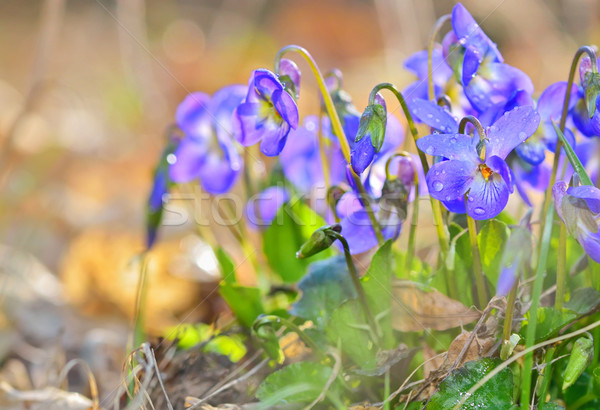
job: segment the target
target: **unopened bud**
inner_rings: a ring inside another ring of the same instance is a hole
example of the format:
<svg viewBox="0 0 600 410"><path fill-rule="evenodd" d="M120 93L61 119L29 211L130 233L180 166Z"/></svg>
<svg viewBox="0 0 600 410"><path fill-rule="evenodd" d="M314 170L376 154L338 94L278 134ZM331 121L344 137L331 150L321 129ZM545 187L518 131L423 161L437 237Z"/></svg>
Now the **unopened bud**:
<svg viewBox="0 0 600 410"><path fill-rule="evenodd" d="M593 359L594 349L593 341L591 337L581 337L575 341L568 363L563 375L563 381L562 390L565 390L576 382L579 377L584 371Z"/></svg>
<svg viewBox="0 0 600 410"><path fill-rule="evenodd" d="M297 259L301 259L306 258L314 255L330 247L336 239L336 235L332 234L333 232L337 233L341 233L341 225L336 224L334 225L326 225L316 230L311 236L308 241L304 243L296 254Z"/></svg>

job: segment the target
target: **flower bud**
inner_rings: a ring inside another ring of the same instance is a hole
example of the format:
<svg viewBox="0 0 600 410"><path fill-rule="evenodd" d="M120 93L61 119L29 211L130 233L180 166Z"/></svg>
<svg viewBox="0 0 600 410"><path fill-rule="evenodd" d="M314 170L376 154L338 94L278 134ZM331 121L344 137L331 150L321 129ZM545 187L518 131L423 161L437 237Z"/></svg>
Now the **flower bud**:
<svg viewBox="0 0 600 410"><path fill-rule="evenodd" d="M412 158L404 156L398 156L396 160L397 166L397 176L406 188L413 186L415 175L415 171Z"/></svg>
<svg viewBox="0 0 600 410"><path fill-rule="evenodd" d="M594 347L592 337L582 337L576 340L572 349L568 364L563 374L563 382L562 389L563 391L575 383L578 378L584 371L593 359Z"/></svg>
<svg viewBox="0 0 600 410"><path fill-rule="evenodd" d="M279 72L279 80L284 86L286 90L297 100L299 97L301 73L297 65L292 61L288 59L283 59L280 61Z"/></svg>
<svg viewBox="0 0 600 410"><path fill-rule="evenodd" d="M590 119L595 113L598 98L600 95L600 73L588 72L585 76L585 100L588 113Z"/></svg>
<svg viewBox="0 0 600 410"><path fill-rule="evenodd" d="M314 255L330 247L336 239L336 235L333 235L332 232L341 233L341 225L336 224L334 225L326 225L316 230L311 236L308 241L304 243L296 254L297 259L303 259Z"/></svg>
<svg viewBox="0 0 600 410"><path fill-rule="evenodd" d="M360 119L358 132L355 141L356 143L369 134L372 145L378 153L383 143L387 121L387 114L385 104L380 96L372 105L367 106Z"/></svg>

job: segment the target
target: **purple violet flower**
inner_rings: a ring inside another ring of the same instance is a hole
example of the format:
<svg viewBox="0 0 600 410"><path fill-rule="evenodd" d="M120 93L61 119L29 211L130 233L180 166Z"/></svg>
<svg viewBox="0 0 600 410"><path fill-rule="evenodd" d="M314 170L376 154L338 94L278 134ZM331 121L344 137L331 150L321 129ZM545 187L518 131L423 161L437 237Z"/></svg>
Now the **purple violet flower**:
<svg viewBox="0 0 600 410"><path fill-rule="evenodd" d="M299 123L299 115L296 102L275 74L267 69L258 69L253 71L250 77L247 96L236 109L234 115L235 134L241 144L245 146L251 146L261 141L260 149L266 156L278 156L285 145L290 129L296 129ZM293 79L293 75L286 74L286 78Z"/></svg>
<svg viewBox="0 0 600 410"><path fill-rule="evenodd" d="M555 183L553 190L553 194L556 210L561 219L565 224L569 233L576 238L587 254L596 262L600 264L600 189L593 186L583 186L567 188L567 184L562 181Z"/></svg>
<svg viewBox="0 0 600 410"><path fill-rule="evenodd" d="M304 118L303 125L297 129L290 132L288 142L280 154L280 160L285 176L303 193L309 193L314 187L323 186L324 182L318 137L318 118L314 116L308 116ZM323 138L327 139L326 155L329 166L330 178L330 184L334 185L338 184L346 179L346 163L337 141L331 134L329 120L324 118L322 122L322 128Z"/></svg>
<svg viewBox="0 0 600 410"><path fill-rule="evenodd" d="M596 100L595 105L596 105L594 113L591 118L585 101L586 88L588 87L587 75L591 73L591 59L586 55L581 61L579 69L581 86L577 87L577 97L572 96L571 101L572 105L571 114L573 122L580 132L587 137L600 136L600 95ZM597 61L600 62L600 57Z"/></svg>
<svg viewBox="0 0 600 410"><path fill-rule="evenodd" d="M468 194L466 211L472 218L480 220L493 218L501 212L507 204L509 195L513 190L512 185L511 172L505 161L506 157L516 146L524 141L535 132L539 123L539 116L533 107L517 107L503 115L495 124L488 128L486 138L482 141L464 134L433 134L420 138L417 142L418 148L429 155L445 157L449 160L439 162L433 165L426 177L428 188L431 196L442 201L453 201Z"/></svg>
<svg viewBox="0 0 600 410"><path fill-rule="evenodd" d="M342 228L342 234L348 242L351 254L357 254L365 252L377 246L378 244L376 237L367 212L363 206L361 200L355 192L350 191L344 194L338 202L336 206L336 211L341 219L340 224ZM402 218L397 214L391 213L384 219L379 217L379 222L382 229L382 234L385 239L397 238L400 234ZM373 211L377 214L379 210L378 205L372 204Z"/></svg>
<svg viewBox="0 0 600 410"><path fill-rule="evenodd" d="M540 116L540 126L533 136L516 148L517 154L525 161L533 165L537 165L543 162L545 158L545 150L547 149L554 152L556 148L557 137L551 121L558 125L562 111L562 107L567 87L567 82L557 82L546 88L540 97L537 104L537 110ZM575 138L572 132L567 128L564 133L571 146L575 146ZM570 101L570 108L574 106L577 90L576 86L573 86Z"/></svg>
<svg viewBox="0 0 600 410"><path fill-rule="evenodd" d="M396 149L402 143L404 136L404 131L398 119L394 116L380 113L378 115L375 110L372 115L372 119L368 127L364 125L366 121L368 106L358 124L352 124L344 130L348 132L347 138L354 140L351 146L351 164L354 171L359 175L363 173L372 163L377 161ZM381 111L386 112L386 105L384 100L378 93L375 98L375 102L374 107L379 106ZM371 133L384 131L384 137L379 134L378 139L379 143L373 140ZM355 140L360 131L364 133L358 141ZM354 125L358 125L358 128L353 128Z"/></svg>
<svg viewBox="0 0 600 410"><path fill-rule="evenodd" d="M174 154L174 159L169 168L169 175L172 181L179 183L184 183L199 179L204 189L209 193L218 194L228 192L234 184L242 168L242 161L231 135L231 116L235 108L243 98L246 88L241 85L232 85L219 90L212 98L207 94L198 92L189 94L179 106L176 113L177 124L185 135Z"/></svg>
<svg viewBox="0 0 600 410"><path fill-rule="evenodd" d="M285 188L277 186L271 186L249 199L246 205L246 216L250 227L257 229L264 229L272 223L282 205L290 199L289 193Z"/></svg>
<svg viewBox="0 0 600 410"><path fill-rule="evenodd" d="M474 108L481 113L497 106L505 106L517 91L523 90L530 95L533 93L533 84L527 75L521 71L509 65L503 63L503 58L496 46L483 31L463 5L459 3L454 6L452 14L452 24L453 30L444 38L444 54L449 64L454 70L458 79L463 86L465 94Z"/></svg>

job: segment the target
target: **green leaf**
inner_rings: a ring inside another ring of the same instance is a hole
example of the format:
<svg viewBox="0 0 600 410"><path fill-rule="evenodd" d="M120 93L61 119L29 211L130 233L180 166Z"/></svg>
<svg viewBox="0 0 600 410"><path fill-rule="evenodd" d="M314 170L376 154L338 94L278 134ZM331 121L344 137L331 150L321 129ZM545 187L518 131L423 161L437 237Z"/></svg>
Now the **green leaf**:
<svg viewBox="0 0 600 410"><path fill-rule="evenodd" d="M220 354L228 357L231 362L237 362L243 358L246 354L247 350L242 340L240 335L233 335L229 336L221 335L212 339L204 346L203 351L213 353Z"/></svg>
<svg viewBox="0 0 600 410"><path fill-rule="evenodd" d="M426 409L439 410L452 409L464 398L464 394L477 382L501 363L499 359L484 358L474 361L468 362L461 368L454 371L441 382L437 390L426 405ZM512 398L513 392L512 370L505 368L468 398L462 408L466 409L475 408L482 408L509 409L514 403Z"/></svg>
<svg viewBox="0 0 600 410"><path fill-rule="evenodd" d="M308 273L299 282L298 287L302 293L301 298L292 306L291 314L313 322L319 328L324 328L335 309L348 299L357 297L347 268L344 256L337 256L326 260L313 262L308 268Z"/></svg>
<svg viewBox="0 0 600 410"><path fill-rule="evenodd" d="M551 307L538 307L537 314L537 323L535 335L535 343L546 339L553 336L561 329L575 319L578 315L574 312L568 309L563 309L559 311ZM530 312L528 312L525 317L526 319L520 331L521 336L526 336L529 322L529 318Z"/></svg>
<svg viewBox="0 0 600 410"><path fill-rule="evenodd" d="M395 261L395 267L394 271L397 278L422 283L426 283L432 274L432 267L417 257L413 257L410 269L408 270L405 269L407 253L393 248L392 251Z"/></svg>
<svg viewBox="0 0 600 410"><path fill-rule="evenodd" d="M479 233L477 238L483 270L486 276L492 284L496 285L500 273L501 263L504 248L509 235L509 229L505 223L497 220L491 220L485 224Z"/></svg>
<svg viewBox="0 0 600 410"><path fill-rule="evenodd" d="M331 375L332 369L317 363L309 362L297 362L289 365L267 376L258 389L256 396L264 406L272 407L278 404L284 404L296 402L310 402L317 398L327 383ZM336 388L335 384L332 389Z"/></svg>
<svg viewBox="0 0 600 410"><path fill-rule="evenodd" d="M217 247L215 254L220 267L221 272L223 280L228 283L236 283L235 268L234 262L226 251L221 247Z"/></svg>
<svg viewBox="0 0 600 410"><path fill-rule="evenodd" d="M466 306L470 306L474 305L473 292L473 280L471 275L473 262L471 249L467 230L456 223L452 223L449 228L451 238L450 247L446 263L446 270L445 274L438 272L432 279L430 285L446 295L450 296L447 282L450 280L454 281L456 288L460 290L457 295L460 302Z"/></svg>
<svg viewBox="0 0 600 410"><path fill-rule="evenodd" d="M585 90L585 100L588 113L590 119L595 114L596 107L596 101L600 93L600 73L588 72L585 76L586 89Z"/></svg>
<svg viewBox="0 0 600 410"><path fill-rule="evenodd" d="M270 266L277 275L286 283L295 283L306 273L308 265L316 260L327 259L335 253L331 248L321 252L308 260L296 258L296 253L318 228L325 225L325 221L308 206L298 199L292 203L282 205L271 225L265 231L263 235L263 250Z"/></svg>
<svg viewBox="0 0 600 410"><path fill-rule="evenodd" d="M367 321L357 299L352 299L345 302L334 311L325 330L328 338L332 344L337 344L338 340L341 341L341 348L357 365L363 369L370 370L377 368L377 349L375 345Z"/></svg>
<svg viewBox="0 0 600 410"><path fill-rule="evenodd" d="M393 240L387 240L376 252L366 273L361 279L361 283L366 294L367 300L377 324L383 335L383 349L393 349L396 345L393 334L390 312L392 301L392 283L393 261L391 250Z"/></svg>
<svg viewBox="0 0 600 410"><path fill-rule="evenodd" d="M258 288L242 286L236 283L232 283L222 282L219 287L219 292L233 312L240 323L247 327L251 327L257 317L261 314L266 313L263 305L261 292Z"/></svg>
<svg viewBox="0 0 600 410"><path fill-rule="evenodd" d="M202 323L197 324L185 324L172 327L166 330L165 335L165 339L172 341L177 340L177 346L182 349L189 349L209 339L213 334L213 330L212 326Z"/></svg>
<svg viewBox="0 0 600 410"><path fill-rule="evenodd" d="M582 184L584 185L593 186L593 184L586 172L581 162L578 157L569 143L566 139L564 135L552 120L552 124L558 137L562 144L565 150L567 157L573 168L576 173L578 174Z"/></svg>
<svg viewBox="0 0 600 410"><path fill-rule="evenodd" d="M587 287L589 288L583 288L577 289L571 293L569 301L565 303L564 307L573 311L581 315L584 315L589 313L596 309L600 304L600 293L596 289Z"/></svg>

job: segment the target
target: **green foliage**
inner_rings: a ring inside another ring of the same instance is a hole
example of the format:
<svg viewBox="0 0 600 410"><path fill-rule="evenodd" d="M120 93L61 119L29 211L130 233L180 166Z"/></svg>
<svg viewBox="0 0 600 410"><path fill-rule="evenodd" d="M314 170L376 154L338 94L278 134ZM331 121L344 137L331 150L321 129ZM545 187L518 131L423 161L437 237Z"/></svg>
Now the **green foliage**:
<svg viewBox="0 0 600 410"><path fill-rule="evenodd" d="M441 382L437 390L426 405L426 409L438 410L452 409L464 398L464 394L477 382L501 363L500 359L483 358L478 360L469 362L462 367L454 371ZM513 404L513 388L512 373L510 368L505 368L488 382L481 387L471 396L467 400L461 408L482 408L509 409Z"/></svg>
<svg viewBox="0 0 600 410"><path fill-rule="evenodd" d="M329 248L308 260L295 258L296 253L318 228L325 225L325 221L309 207L301 201L297 200L281 207L271 225L265 231L263 235L263 250L270 266L277 275L286 283L294 283L305 275L308 265L315 260L331 257L334 251Z"/></svg>
<svg viewBox="0 0 600 410"><path fill-rule="evenodd" d="M393 260L391 250L391 246L393 242L389 240L375 253L366 274L360 279L365 292L367 299L369 305L377 323L378 329L381 331L384 349L391 349L395 347L395 343L392 328L390 312L392 301L392 295L391 291L392 285Z"/></svg>
<svg viewBox="0 0 600 410"><path fill-rule="evenodd" d="M356 299L351 299L341 305L334 311L326 328L326 334L331 343L335 346L340 340L342 349L361 369L371 370L377 368L377 347L374 342L374 335L371 335L370 329L360 305Z"/></svg>
<svg viewBox="0 0 600 410"><path fill-rule="evenodd" d="M287 366L267 376L258 389L256 396L262 403L261 408L268 408L280 404L284 404L297 402L306 403L310 402L317 398L326 385L331 375L332 369L317 363L309 362L299 362ZM328 391L329 396L334 395L336 387L334 384Z"/></svg>
<svg viewBox="0 0 600 410"><path fill-rule="evenodd" d="M600 304L600 293L596 289L587 287L589 288L581 288L576 290L571 293L569 301L564 304L565 308L572 310L580 315L584 315L589 313L596 309Z"/></svg>
<svg viewBox="0 0 600 410"><path fill-rule="evenodd" d="M498 282L498 278L501 270L501 262L504 250L509 234L509 229L505 223L497 220L490 220L480 231L477 238L481 259L484 274L494 286Z"/></svg>
<svg viewBox="0 0 600 410"><path fill-rule="evenodd" d="M231 309L241 324L247 327L251 327L257 317L261 314L265 313L265 310L262 299L262 294L258 288L248 287L242 286L236 283L232 283L222 282L219 287L219 292Z"/></svg>
<svg viewBox="0 0 600 410"><path fill-rule="evenodd" d="M235 270L235 266L233 261L229 254L220 246L216 248L215 253L221 271L222 277L224 281L231 284L236 282Z"/></svg>
<svg viewBox="0 0 600 410"><path fill-rule="evenodd" d="M344 256L336 256L326 260L314 262L309 266L307 275L302 278L298 285L301 292L301 298L292 306L291 314L313 322L319 328L324 328L334 310L345 301L356 296L345 260Z"/></svg>
<svg viewBox="0 0 600 410"><path fill-rule="evenodd" d="M539 307L537 310L537 323L535 335L535 343L554 336L565 326L571 322L577 317L576 313L568 309L563 309L559 311L551 307ZM525 316L526 320L521 328L520 333L524 338L527 333L527 331L529 320L529 312Z"/></svg>
<svg viewBox="0 0 600 410"><path fill-rule="evenodd" d="M177 347L185 350L193 348L197 346L201 346L203 352L220 354L228 357L233 362L237 362L246 355L247 351L241 335L220 335L212 326L202 323L193 325L187 324L177 326L166 331L166 339L172 341L177 340Z"/></svg>

